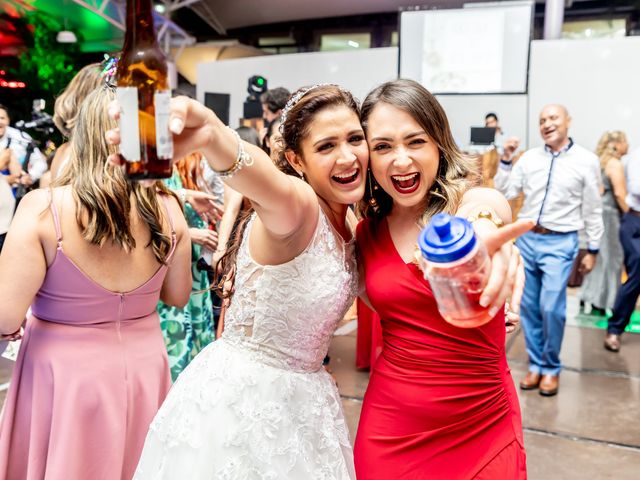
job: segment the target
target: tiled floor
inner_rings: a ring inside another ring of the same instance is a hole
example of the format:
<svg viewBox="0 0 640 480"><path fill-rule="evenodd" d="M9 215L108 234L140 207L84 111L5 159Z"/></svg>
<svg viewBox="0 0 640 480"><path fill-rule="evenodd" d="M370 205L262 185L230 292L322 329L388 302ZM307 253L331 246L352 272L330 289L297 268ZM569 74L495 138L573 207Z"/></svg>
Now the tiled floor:
<svg viewBox="0 0 640 480"><path fill-rule="evenodd" d="M602 346L603 331L585 326L583 322L569 320L565 335L562 358L566 367L561 376L560 392L557 396L548 398L540 396L536 391L518 392L522 409L530 480L640 480L640 334L625 334L621 353L615 354L605 351ZM368 373L355 370L356 325L347 321L339 331L342 335L335 336L330 351L332 369L342 396L348 424L354 439L363 397L368 381ZM507 342L508 359L516 382L525 374L527 365L522 332L511 335ZM0 357L0 405L4 400L12 363ZM573 320L578 310L577 299L573 291L569 298L569 318Z"/></svg>
<svg viewBox="0 0 640 480"><path fill-rule="evenodd" d="M625 334L621 352L617 354L608 352L602 347L603 330L574 325L570 321L565 333L562 356L566 368L561 376L560 391L556 397L541 397L536 391L518 391L522 410L529 480L636 480L640 479L640 334ZM363 397L369 374L354 369L356 336L353 331L347 335L335 337L331 349L331 365L340 390L352 438L355 434ZM518 332L508 339L508 359L516 382L526 373L527 361L522 332ZM569 315L574 315L578 308L575 294L569 297Z"/></svg>

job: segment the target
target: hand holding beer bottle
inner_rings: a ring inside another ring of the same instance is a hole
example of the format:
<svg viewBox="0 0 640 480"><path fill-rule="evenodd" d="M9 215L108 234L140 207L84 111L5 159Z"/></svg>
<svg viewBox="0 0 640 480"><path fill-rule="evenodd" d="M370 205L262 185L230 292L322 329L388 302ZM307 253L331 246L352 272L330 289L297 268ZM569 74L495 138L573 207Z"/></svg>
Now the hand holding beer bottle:
<svg viewBox="0 0 640 480"><path fill-rule="evenodd" d="M153 25L151 0L127 0L127 14L125 39L116 74L117 82L117 98L120 109L120 155L124 161L126 174L130 179L137 180L169 178L172 173L173 141L169 128L169 109L171 94L168 82L168 68L166 58L158 45Z"/></svg>

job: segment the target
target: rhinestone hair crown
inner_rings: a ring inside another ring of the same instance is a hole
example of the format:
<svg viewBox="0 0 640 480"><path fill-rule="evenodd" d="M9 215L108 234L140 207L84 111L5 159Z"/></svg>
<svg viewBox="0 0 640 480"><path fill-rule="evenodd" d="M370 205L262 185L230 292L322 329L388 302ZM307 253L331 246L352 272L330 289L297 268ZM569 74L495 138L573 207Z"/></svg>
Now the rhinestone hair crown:
<svg viewBox="0 0 640 480"><path fill-rule="evenodd" d="M284 124L286 123L287 117L290 111L305 95L311 91L321 87L332 86L339 87L338 85L330 83L318 83L320 84L315 84L305 89L299 91L289 99L283 109L280 117L281 121L279 128L280 134L284 134Z"/></svg>

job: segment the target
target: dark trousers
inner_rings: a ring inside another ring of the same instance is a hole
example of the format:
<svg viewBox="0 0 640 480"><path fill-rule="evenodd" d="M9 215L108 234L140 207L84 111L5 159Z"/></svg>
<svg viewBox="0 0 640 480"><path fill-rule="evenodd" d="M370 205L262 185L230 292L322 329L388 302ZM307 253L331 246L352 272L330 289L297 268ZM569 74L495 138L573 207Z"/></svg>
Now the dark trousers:
<svg viewBox="0 0 640 480"><path fill-rule="evenodd" d="M624 254L624 263L628 278L625 283L621 285L617 292L612 315L608 322L608 333L621 334L625 329L629 323L637 301L640 294L640 217L631 213L627 213L622 217L619 234Z"/></svg>

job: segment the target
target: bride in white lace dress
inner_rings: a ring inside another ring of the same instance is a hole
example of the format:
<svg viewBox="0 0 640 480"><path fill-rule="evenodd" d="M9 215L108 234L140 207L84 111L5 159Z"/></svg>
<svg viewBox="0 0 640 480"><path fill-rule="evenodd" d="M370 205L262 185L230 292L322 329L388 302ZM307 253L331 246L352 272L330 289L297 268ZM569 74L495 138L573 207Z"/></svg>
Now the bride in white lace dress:
<svg viewBox="0 0 640 480"><path fill-rule="evenodd" d="M235 288L222 337L201 352L178 379L151 425L134 479L227 479L231 480L256 479L355 479L352 450L340 398L332 377L321 367L333 332L356 296L357 282L353 237L346 223L347 206L362 197L369 153L357 115L357 105L349 93L335 86L322 85L299 91L288 104L283 125L284 149L279 168L304 178L281 174L263 153L244 144L254 163L233 149L228 156L243 160L227 183L251 199L256 211L249 220L237 250ZM195 130L176 137L176 147L186 148L200 130L213 124L219 141L197 146L216 170L228 169L232 162L218 151L221 138L237 148L237 141L220 126L214 115L191 101L180 99L173 111L186 116L186 126Z"/></svg>

